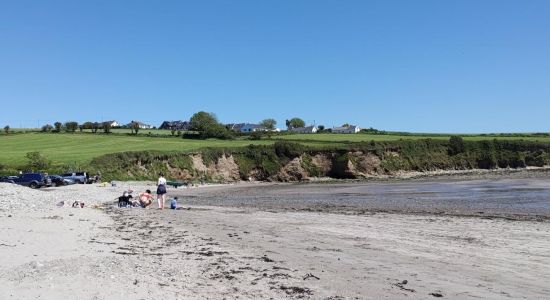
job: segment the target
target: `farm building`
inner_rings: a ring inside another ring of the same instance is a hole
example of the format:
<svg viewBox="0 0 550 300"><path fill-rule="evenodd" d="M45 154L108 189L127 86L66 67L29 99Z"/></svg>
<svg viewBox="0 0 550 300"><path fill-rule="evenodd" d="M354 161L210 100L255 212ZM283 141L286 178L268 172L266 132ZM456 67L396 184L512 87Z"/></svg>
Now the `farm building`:
<svg viewBox="0 0 550 300"><path fill-rule="evenodd" d="M360 130L359 126L351 125L349 126L335 127L332 129L332 133L338 133L351 134L358 133Z"/></svg>
<svg viewBox="0 0 550 300"><path fill-rule="evenodd" d="M306 127L293 128L289 130L292 132L297 133L302 133L306 134L315 133L317 132L317 127L315 126L308 126Z"/></svg>

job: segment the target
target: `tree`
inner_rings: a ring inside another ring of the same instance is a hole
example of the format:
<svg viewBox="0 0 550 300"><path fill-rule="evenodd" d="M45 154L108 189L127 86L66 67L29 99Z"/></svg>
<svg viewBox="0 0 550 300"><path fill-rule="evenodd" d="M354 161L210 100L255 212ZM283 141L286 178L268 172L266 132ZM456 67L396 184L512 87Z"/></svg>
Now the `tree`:
<svg viewBox="0 0 550 300"><path fill-rule="evenodd" d="M54 123L55 131L57 132L61 132L62 127L62 123L60 122L56 122Z"/></svg>
<svg viewBox="0 0 550 300"><path fill-rule="evenodd" d="M298 128L303 127L305 127L305 122L301 119L296 117L291 119L287 122L287 125L288 129Z"/></svg>
<svg viewBox="0 0 550 300"><path fill-rule="evenodd" d="M84 128L83 125L79 125L78 127L80 132L82 133Z"/></svg>
<svg viewBox="0 0 550 300"><path fill-rule="evenodd" d="M269 118L267 119L265 119L260 122L260 125L266 128L266 129L273 130L275 129L277 123L276 120Z"/></svg>
<svg viewBox="0 0 550 300"><path fill-rule="evenodd" d="M9 134L10 128L9 124L8 126L7 124L4 128L5 133L8 134Z"/></svg>
<svg viewBox="0 0 550 300"><path fill-rule="evenodd" d="M53 126L49 124L45 124L47 125L42 126L41 131L44 132L49 132L53 130Z"/></svg>
<svg viewBox="0 0 550 300"><path fill-rule="evenodd" d="M71 132L75 132L78 127L78 123L73 121L70 121L65 123L65 127L66 131Z"/></svg>
<svg viewBox="0 0 550 300"><path fill-rule="evenodd" d="M173 126L171 130L171 135L174 136L176 132L176 130Z"/></svg>
<svg viewBox="0 0 550 300"><path fill-rule="evenodd" d="M344 127L350 127L350 124L349 123L345 123L341 126Z"/></svg>
<svg viewBox="0 0 550 300"><path fill-rule="evenodd" d="M50 161L49 161L43 156L42 156L40 152L29 152L25 155L28 160L28 165L30 169L35 170L43 170L47 169L50 165Z"/></svg>
<svg viewBox="0 0 550 300"><path fill-rule="evenodd" d="M93 123L88 121L88 122L83 123L82 126L83 129L92 130L94 126L94 124Z"/></svg>
<svg viewBox="0 0 550 300"><path fill-rule="evenodd" d="M200 132L204 132L205 131L209 128L219 123L216 116L212 113L208 113L203 111L202 111L195 113L190 119L190 126L192 130Z"/></svg>
<svg viewBox="0 0 550 300"><path fill-rule="evenodd" d="M318 128L318 132L321 132L325 130L325 126L323 125L319 125Z"/></svg>
<svg viewBox="0 0 550 300"><path fill-rule="evenodd" d="M191 130L198 132L201 138L212 138L231 139L232 135L226 127L219 123L216 117L213 113L209 113L201 111L192 116L190 120L190 124Z"/></svg>
<svg viewBox="0 0 550 300"><path fill-rule="evenodd" d="M100 124L98 122L94 122L93 124L92 122L92 128L91 128L93 133L96 133L100 127Z"/></svg>
<svg viewBox="0 0 550 300"><path fill-rule="evenodd" d="M136 135L137 135L140 129L139 123L134 121L133 120L130 124L130 128L135 134Z"/></svg>
<svg viewBox="0 0 550 300"><path fill-rule="evenodd" d="M105 134L106 132L107 134L111 132L111 123L107 122L105 122L102 124L102 128Z"/></svg>

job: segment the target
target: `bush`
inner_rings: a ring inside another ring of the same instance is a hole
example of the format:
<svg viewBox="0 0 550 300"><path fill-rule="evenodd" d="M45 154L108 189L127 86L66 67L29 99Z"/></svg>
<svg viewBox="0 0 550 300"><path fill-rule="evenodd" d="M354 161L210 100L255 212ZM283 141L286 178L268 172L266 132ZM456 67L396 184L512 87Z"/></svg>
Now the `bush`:
<svg viewBox="0 0 550 300"><path fill-rule="evenodd" d="M53 126L49 124L45 124L47 125L42 126L41 131L44 132L51 132L53 130Z"/></svg>
<svg viewBox="0 0 550 300"><path fill-rule="evenodd" d="M54 123L55 131L56 132L61 132L62 127L62 123L60 122L56 122Z"/></svg>
<svg viewBox="0 0 550 300"><path fill-rule="evenodd" d="M449 141L449 154L452 156L459 154L464 152L465 150L464 140L459 136L452 136Z"/></svg>
<svg viewBox="0 0 550 300"><path fill-rule="evenodd" d="M542 167L545 165L545 156L543 151L538 151L534 153L528 153L525 157L525 163L527 166L531 166Z"/></svg>
<svg viewBox="0 0 550 300"><path fill-rule="evenodd" d="M277 156L282 157L280 156L285 157L291 159L298 157L304 153L305 149L305 147L301 144L292 142L282 141L277 141L274 145L274 149Z"/></svg>
<svg viewBox="0 0 550 300"><path fill-rule="evenodd" d="M75 132L78 128L78 123L73 121L69 121L71 122L66 122L64 125L66 131L71 132Z"/></svg>
<svg viewBox="0 0 550 300"><path fill-rule="evenodd" d="M49 168L51 163L43 156L42 156L40 152L29 152L25 155L28 160L28 167L32 170L38 171L41 170L45 170Z"/></svg>

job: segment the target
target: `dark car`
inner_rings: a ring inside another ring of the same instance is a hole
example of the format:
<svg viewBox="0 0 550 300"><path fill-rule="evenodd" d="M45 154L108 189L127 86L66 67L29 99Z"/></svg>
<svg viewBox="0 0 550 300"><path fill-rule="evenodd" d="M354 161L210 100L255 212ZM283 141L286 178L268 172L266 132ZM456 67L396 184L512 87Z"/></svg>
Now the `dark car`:
<svg viewBox="0 0 550 300"><path fill-rule="evenodd" d="M18 177L16 176L0 176L0 182L9 183L13 183L13 180Z"/></svg>
<svg viewBox="0 0 550 300"><path fill-rule="evenodd" d="M48 179L44 174L40 173L25 173L21 175L16 177L11 177L8 182L30 187L33 188L39 188L45 186L47 186L49 181Z"/></svg>
<svg viewBox="0 0 550 300"><path fill-rule="evenodd" d="M52 187L53 186L61 186L66 185L73 184L76 183L72 180L61 177L63 176L57 175L49 175L48 177L50 178Z"/></svg>

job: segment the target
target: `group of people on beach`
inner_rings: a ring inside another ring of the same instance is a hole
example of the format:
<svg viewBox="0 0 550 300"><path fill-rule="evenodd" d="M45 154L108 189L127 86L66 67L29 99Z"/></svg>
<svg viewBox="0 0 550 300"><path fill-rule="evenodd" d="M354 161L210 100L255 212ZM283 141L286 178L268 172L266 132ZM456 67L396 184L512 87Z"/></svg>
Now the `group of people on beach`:
<svg viewBox="0 0 550 300"><path fill-rule="evenodd" d="M146 191L139 193L138 197L135 201L132 195L133 190L124 191L122 196L118 197L118 207L136 207L149 208L153 203L154 197L148 188ZM157 181L156 199L157 199L159 209L164 209L166 200L167 188L166 189L167 181L163 173L159 173L159 177ZM171 200L170 209L176 209L177 201L177 197L175 197Z"/></svg>

